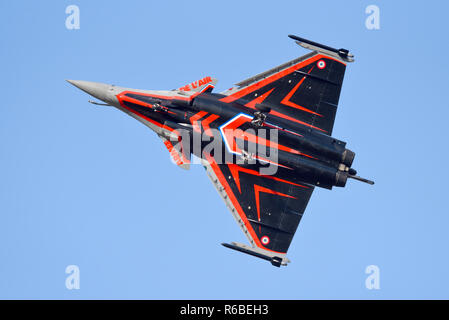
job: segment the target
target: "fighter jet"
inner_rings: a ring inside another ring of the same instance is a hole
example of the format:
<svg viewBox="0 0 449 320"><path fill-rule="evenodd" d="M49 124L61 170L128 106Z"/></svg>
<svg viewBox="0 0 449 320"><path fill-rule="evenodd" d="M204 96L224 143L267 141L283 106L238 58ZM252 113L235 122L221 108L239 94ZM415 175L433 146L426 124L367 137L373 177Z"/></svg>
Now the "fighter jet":
<svg viewBox="0 0 449 320"><path fill-rule="evenodd" d="M218 93L212 92L217 80L208 76L174 90L159 91L132 89L101 83L73 80L67 81L100 101L89 101L95 104L112 106L128 114L153 130L160 138L168 150L174 163L187 170L195 158L204 166L210 179L249 241L250 245L233 242L222 244L226 247L270 261L272 265L279 267L290 262L286 254L313 191L315 187L330 189L345 186L348 178L371 184L375 182L359 177L352 167L355 153L346 148L346 142L333 138L332 134L340 93L347 64L354 61L353 55L346 49L337 49L296 36L288 35L299 45L312 51L307 54L240 82L226 91Z"/></svg>

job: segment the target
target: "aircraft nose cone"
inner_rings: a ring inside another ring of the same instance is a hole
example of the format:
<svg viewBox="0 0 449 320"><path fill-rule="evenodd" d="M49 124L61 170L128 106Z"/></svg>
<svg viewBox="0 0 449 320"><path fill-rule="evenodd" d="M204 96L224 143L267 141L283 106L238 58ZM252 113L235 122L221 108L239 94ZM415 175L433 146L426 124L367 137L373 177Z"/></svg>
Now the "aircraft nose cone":
<svg viewBox="0 0 449 320"><path fill-rule="evenodd" d="M114 87L107 84L88 81L76 80L65 80L68 82L78 88L82 90L92 96L107 103L112 104L114 103L116 99L114 93Z"/></svg>

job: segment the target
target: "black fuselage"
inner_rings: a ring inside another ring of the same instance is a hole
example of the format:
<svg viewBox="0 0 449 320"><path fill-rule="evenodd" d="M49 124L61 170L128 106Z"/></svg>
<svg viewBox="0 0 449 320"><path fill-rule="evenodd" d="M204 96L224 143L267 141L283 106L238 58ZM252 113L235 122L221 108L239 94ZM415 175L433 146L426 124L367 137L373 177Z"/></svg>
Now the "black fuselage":
<svg viewBox="0 0 449 320"><path fill-rule="evenodd" d="M254 117L254 110L234 102L228 103L220 101L224 96L219 94L207 93L200 94L190 101L186 101L175 99L163 99L138 93L126 93L122 101L125 106L146 117L150 118L166 127L189 133L189 144L191 153L200 158L204 158L203 150L211 143L209 139L202 139L206 129L215 132L214 139L225 139L220 127L238 117L248 118L248 121L238 121L228 129L248 131L254 130L256 134L262 130L267 131L266 135L270 136L270 130L276 130L278 145L286 148L277 147L278 159L278 176L304 182L320 187L329 189L335 186L344 187L355 155L352 151L345 148L346 143L313 129L296 125L294 127L281 118L268 114L263 126L254 126L249 119ZM244 161L238 154L234 154L226 147L226 143L221 143L222 148L220 153L216 147L212 154L218 162L235 163L240 160L240 164L250 168L254 166L250 161ZM246 149L255 150L260 143L254 143L248 142ZM201 139L201 148L194 146L194 141L198 141ZM214 121L204 121L214 115ZM133 102L127 101L126 97L132 98ZM207 128L203 127L207 122ZM195 131L194 127L200 129Z"/></svg>

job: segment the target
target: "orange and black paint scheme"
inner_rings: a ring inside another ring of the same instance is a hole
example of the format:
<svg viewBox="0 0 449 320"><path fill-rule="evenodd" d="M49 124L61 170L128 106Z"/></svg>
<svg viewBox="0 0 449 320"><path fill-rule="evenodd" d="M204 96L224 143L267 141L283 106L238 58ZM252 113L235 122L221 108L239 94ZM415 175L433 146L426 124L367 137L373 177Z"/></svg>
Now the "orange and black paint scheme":
<svg viewBox="0 0 449 320"><path fill-rule="evenodd" d="M346 148L346 143L331 136L347 62L352 62L352 57L346 49L336 49L294 36L289 36L313 52L237 84L238 86L221 93L213 93L212 79L207 77L178 89L179 94L171 95L155 92L127 89L114 94L119 108L140 120L149 123L151 127L170 132L170 136L165 137L164 142L177 165L190 163L191 153L205 162L210 176L251 243L252 247L236 244L223 243L224 246L268 260L275 266L285 265L288 261L286 254L315 186L332 190L333 186L344 187L348 177L372 184L374 182L356 176L356 171L351 168L356 153ZM241 148L249 143L264 146L277 152L277 163L270 163L269 159L256 155L254 161L245 161ZM205 148L211 141L201 141L201 148L193 147L194 135L207 135L215 139L222 139L221 150L211 150ZM269 136L271 131L267 130L266 139L247 133L265 129L276 130L277 141L273 142ZM260 168L271 164L277 167L275 174L263 175ZM181 130L190 134L186 142L185 137L180 134Z"/></svg>

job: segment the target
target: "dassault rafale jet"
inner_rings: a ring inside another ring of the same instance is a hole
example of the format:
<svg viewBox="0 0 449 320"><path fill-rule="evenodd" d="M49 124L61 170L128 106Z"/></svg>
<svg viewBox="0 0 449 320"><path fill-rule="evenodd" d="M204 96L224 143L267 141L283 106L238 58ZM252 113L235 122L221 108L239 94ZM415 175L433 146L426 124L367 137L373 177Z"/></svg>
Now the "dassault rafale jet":
<svg viewBox="0 0 449 320"><path fill-rule="evenodd" d="M101 83L73 80L68 82L101 101L91 103L116 107L149 127L159 136L171 155L172 161L182 168L188 169L193 161L198 161L204 166L210 179L249 241L250 245L233 242L222 244L226 247L270 261L272 265L279 267L290 262L286 254L315 186L330 189L334 187L344 187L348 178L371 184L375 182L359 177L352 167L355 153L346 148L346 143L331 136L347 62L354 62L354 56L345 49L337 49L295 36L289 35L299 45L312 52L238 83L233 87L220 93L211 92L218 80L207 77L174 90L160 91L132 89Z"/></svg>

